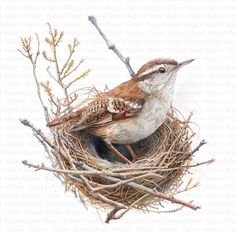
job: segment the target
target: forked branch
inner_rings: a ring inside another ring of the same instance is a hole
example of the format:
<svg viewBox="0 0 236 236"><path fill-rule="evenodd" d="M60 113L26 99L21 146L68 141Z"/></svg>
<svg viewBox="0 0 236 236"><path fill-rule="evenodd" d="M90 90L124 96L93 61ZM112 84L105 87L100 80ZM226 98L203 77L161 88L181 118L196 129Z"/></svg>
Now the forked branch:
<svg viewBox="0 0 236 236"><path fill-rule="evenodd" d="M57 29L53 29L48 22L49 32L49 37L46 37L45 41L48 44L51 51L50 56L47 51L43 51L43 56L45 60L55 65L55 73L52 72L50 66L47 67L47 71L49 76L60 86L64 94L64 99L62 103L60 98L58 101L58 106L61 108L56 110L59 111L62 107L66 107L66 111L72 111L72 104L74 101L70 96L68 91L69 87L80 79L87 76L90 71L88 68L85 72L78 76L70 82L65 82L64 79L69 76L76 71L77 71L80 66L84 61L82 58L77 64L73 56L76 49L79 45L79 42L77 38L74 38L72 43L68 43L68 55L62 67L60 67L59 62L57 49L64 36L64 31L58 32Z"/></svg>

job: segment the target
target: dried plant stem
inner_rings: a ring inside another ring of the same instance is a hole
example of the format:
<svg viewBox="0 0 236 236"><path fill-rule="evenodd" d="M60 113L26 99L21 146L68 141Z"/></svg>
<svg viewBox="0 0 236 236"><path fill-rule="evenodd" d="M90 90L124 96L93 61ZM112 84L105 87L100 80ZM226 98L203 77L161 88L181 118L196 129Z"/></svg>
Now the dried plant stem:
<svg viewBox="0 0 236 236"><path fill-rule="evenodd" d="M52 152L47 144L44 139L42 139L39 135L38 136L35 132L34 135L40 142L44 147L46 152L47 153L50 160L52 164L52 167L55 168L59 165L59 161L57 164L57 159L55 159L53 154L52 153ZM58 173L53 173L55 177L56 177L61 181L59 182L63 183L62 178L62 176ZM22 161L23 164L26 161Z"/></svg>
<svg viewBox="0 0 236 236"><path fill-rule="evenodd" d="M160 179L164 177L159 175L158 175L154 173L145 173L147 174L136 176L137 177L130 178L126 180L120 180L120 181L113 184L106 185L100 186L102 187L94 188L93 191L95 192L107 189L111 189L116 188L120 186L124 185L128 183L137 181L138 180L143 178L154 177L160 178Z"/></svg>
<svg viewBox="0 0 236 236"><path fill-rule="evenodd" d="M61 68L60 65L58 55L58 47L64 36L64 31L58 32L57 29L53 29L48 22L49 32L49 37L46 37L45 40L48 45L50 49L50 54L46 51L42 52L44 59L55 66L55 70L56 71L52 72L50 66L47 67L48 76L53 79L60 87L63 94L63 99L56 98L56 100L51 98L54 97L48 83L41 83L43 86L49 97L49 100L52 106L52 112L56 118L66 112L71 112L73 109L73 103L77 100L78 96L77 92L73 91L72 93L68 90L70 86L82 78L86 77L89 74L90 70L88 69L80 75L68 82L63 80L68 77L79 68L79 66L85 61L82 58L77 64L73 56L77 47L79 46L79 41L74 37L73 42L68 44L68 48L69 52L67 57ZM53 108L57 108L55 113Z"/></svg>
<svg viewBox="0 0 236 236"><path fill-rule="evenodd" d="M76 170L68 170L55 168L47 167L43 164L39 165L40 164L33 164L29 162L25 160L24 159L23 164L36 169L39 170L45 170L51 172L61 173L66 174L89 175L93 175L98 176L103 175L121 177L126 176L134 176L138 175L138 177L134 177L130 179L121 181L114 184L109 185L105 185L101 187L95 189L92 191L99 191L103 189L108 189L117 187L126 183L140 179L140 178L151 177L163 178L163 176L157 174L154 172L168 171L172 170L179 169L179 167L166 169L160 169L156 168L156 171L145 171L126 173L119 173L107 171L87 170L86 171ZM192 165L181 166L184 168L190 168L195 167L206 164L210 164L215 161L213 160L215 159L210 159L210 160ZM47 141L46 141L47 144L49 142ZM45 142L45 140L41 141Z"/></svg>
<svg viewBox="0 0 236 236"><path fill-rule="evenodd" d="M107 217L105 221L108 224L111 219L115 219L115 214L122 209L123 209L127 208L122 204L118 202L111 200L97 192L95 192L94 193L93 188L87 179L83 176L81 176L81 178L84 182L88 189L90 190L91 194L94 198L107 204L114 207L107 215Z"/></svg>
<svg viewBox="0 0 236 236"><path fill-rule="evenodd" d="M85 171L62 170L53 168L46 167L42 164L43 165L36 165L26 162L28 161L23 161L23 164L27 165L27 166L36 168L38 170L45 170L53 172L68 174L72 174L91 175L98 175L103 177L103 178L116 183L118 187L121 184L129 186L144 192L152 195L161 199L164 199L169 201L173 203L179 204L190 208L194 210L198 209L200 207L184 201L174 198L173 196L169 196L165 194L146 187L138 184L134 182L125 181L121 181L119 178L111 177L104 175L100 175L102 174L93 170L89 172L87 172L93 168L88 167L83 163L82 165L84 170L85 169L87 170ZM99 189L92 189L93 192L95 192L102 189L109 188L109 184L107 187L103 187ZM138 179L134 177L133 181ZM114 188L114 185L112 185L112 188Z"/></svg>
<svg viewBox="0 0 236 236"><path fill-rule="evenodd" d="M173 170L177 170L181 168L191 168L200 166L201 165L214 163L215 159L209 159L209 160L190 165L184 165L176 167L167 168L163 167L149 167L151 168L145 167L129 168L119 169L115 169L114 168L113 173L118 173L122 174L122 172L131 171L137 170L135 172L131 172L133 176L134 175L144 174L150 172L150 171L154 173L157 171L159 172L164 172ZM154 171L155 169L156 171ZM139 170L141 171L138 171Z"/></svg>
<svg viewBox="0 0 236 236"><path fill-rule="evenodd" d="M163 193L159 192L149 188L142 185L140 185L134 182L128 182L123 184L136 189L137 189L140 191L147 193L156 197L170 201L170 202L182 205L192 209L195 210L199 209L200 207L184 201L177 199L172 196L167 195ZM120 179L114 177L102 176L103 178L116 183L121 181L120 180ZM86 170L92 170L92 168L88 166L81 162L80 164L82 164L79 166Z"/></svg>
<svg viewBox="0 0 236 236"><path fill-rule="evenodd" d="M26 160L22 161L22 163L27 166L34 168L38 170L43 170L51 172L59 173L64 174L69 174L73 175L74 174L78 175L93 176L99 176L103 175L119 177L119 178L123 178L124 176L123 174L115 173L108 171L87 170L72 170L56 168L48 167L43 164L35 164L31 163ZM98 191L102 189L106 189L113 188L120 185L124 184L126 182L134 181L140 179L141 177L134 177L133 176L132 180L124 180L119 183L108 185L106 185L100 189L95 189L92 191ZM154 173L146 173L146 174L142 176L143 177L156 177L161 178L163 177ZM54 152L52 153L56 155L56 153ZM132 173L129 175L133 175Z"/></svg>
<svg viewBox="0 0 236 236"><path fill-rule="evenodd" d="M190 155L192 155L196 152L200 150L200 148L204 145L208 143L203 139L203 141L202 139L198 146L193 149Z"/></svg>
<svg viewBox="0 0 236 236"><path fill-rule="evenodd" d="M146 187L142 185L137 184L137 183L132 182L125 185L129 185L127 186L132 187L139 190L139 191L143 191L145 193L149 193L149 194L154 196L158 198L164 200L162 199L166 200L170 201L170 202L182 205L192 209L195 210L199 209L200 207L189 202L184 201L176 198L154 190Z"/></svg>
<svg viewBox="0 0 236 236"><path fill-rule="evenodd" d="M20 119L20 122L24 125L30 127L33 131L35 133L41 137L51 148L52 148L56 147L54 145L46 136L40 129L38 129L31 123L26 119Z"/></svg>
<svg viewBox="0 0 236 236"><path fill-rule="evenodd" d="M69 96L67 92L66 85L63 83L60 70L59 67L57 55L57 51L56 48L58 45L63 36L63 35L62 31L60 35L57 39L57 32L55 29L53 33L53 31L51 26L48 22L49 32L49 33L51 37L51 42L50 46L52 50L53 56L52 61L54 62L56 70L56 75L57 79L56 80L61 87L63 91L65 98L66 107L69 109L70 108L69 101ZM49 67L48 70L49 72Z"/></svg>
<svg viewBox="0 0 236 236"><path fill-rule="evenodd" d="M39 52L40 46L40 44L38 34L36 34L37 44L37 48L34 58L31 49L31 45L32 39L31 37L27 38L21 38L22 46L23 51L19 49L18 50L22 55L29 59L32 65L32 70L34 79L36 84L38 97L43 108L46 121L48 122L49 120L49 116L47 108L44 104L41 94L40 85L39 81L37 77L36 68L38 56L40 55L40 50Z"/></svg>
<svg viewBox="0 0 236 236"><path fill-rule="evenodd" d="M89 16L88 18L90 22L94 25L97 30L106 43L109 49L113 51L125 65L128 70L129 73L132 78L135 74L132 68L131 67L129 62L130 58L128 57L124 57L116 47L115 44L111 43L106 36L99 26L97 22L97 21L96 17L92 16Z"/></svg>
<svg viewBox="0 0 236 236"><path fill-rule="evenodd" d="M101 175L100 171L88 171L72 170L63 169L48 167L46 166L42 163L41 165L37 164L33 164L28 162L27 160L23 160L22 163L27 166L35 168L37 170L47 170L45 171L60 173L65 174L69 174L74 175L72 174L81 175L97 175L97 176Z"/></svg>

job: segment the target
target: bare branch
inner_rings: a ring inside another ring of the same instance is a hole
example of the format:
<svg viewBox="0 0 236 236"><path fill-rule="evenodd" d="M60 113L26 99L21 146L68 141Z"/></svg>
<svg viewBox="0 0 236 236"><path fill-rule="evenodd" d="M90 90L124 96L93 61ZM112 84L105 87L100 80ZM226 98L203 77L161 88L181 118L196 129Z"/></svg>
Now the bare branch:
<svg viewBox="0 0 236 236"><path fill-rule="evenodd" d="M112 220L119 219L130 209L128 207L128 209L123 206L115 206L107 215L107 217L105 221L105 223L109 223L111 219ZM124 209L125 209L121 214L117 215L117 211L118 212L123 209Z"/></svg>
<svg viewBox="0 0 236 236"><path fill-rule="evenodd" d="M36 35L37 43L37 50L35 55L34 64L36 65L38 57L40 54L39 47L40 49L40 43L39 38L37 33L34 35Z"/></svg>
<svg viewBox="0 0 236 236"><path fill-rule="evenodd" d="M37 34L36 33L37 45L37 50L35 54L35 58L33 58L33 55L31 47L32 38L30 37L26 38L21 38L21 41L23 50L25 53L18 49L18 50L21 54L29 59L32 65L34 79L36 84L38 97L43 108L46 121L47 121L49 120L49 116L47 108L44 104L43 100L41 96L40 84L38 78L37 79L36 66L37 60L40 53L39 48L40 48L40 44L39 39Z"/></svg>
<svg viewBox="0 0 236 236"><path fill-rule="evenodd" d="M54 148L54 144L50 141L40 129L38 129L31 123L26 119L20 119L20 122L24 125L29 127L38 135L52 148Z"/></svg>
<svg viewBox="0 0 236 236"><path fill-rule="evenodd" d="M96 17L92 16L89 16L88 19L95 27L99 33L106 43L109 49L113 51L125 65L128 70L129 73L132 78L135 74L133 70L130 65L129 60L130 60L129 57L124 57L116 47L115 44L114 44L109 41L104 33L99 26L97 22L97 21Z"/></svg>
<svg viewBox="0 0 236 236"><path fill-rule="evenodd" d="M137 189L145 193L152 195L161 199L167 200L173 203L179 204L195 210L199 209L200 207L191 203L178 199L175 198L175 197L168 195L165 194L149 188L142 185L138 184L134 182L128 182L123 184L136 189ZM116 183L120 181L120 179L118 178L102 175L103 178ZM84 164L86 163L81 162L80 161L78 165L82 168L86 170L92 170L92 168Z"/></svg>
<svg viewBox="0 0 236 236"><path fill-rule="evenodd" d="M70 71L68 70L67 72L66 70L62 77L63 80L66 76L67 77L79 68L79 67L84 61L84 59L81 59L79 63Z"/></svg>
<svg viewBox="0 0 236 236"><path fill-rule="evenodd" d="M29 58L29 56L25 54L19 49L16 50L19 51L24 57Z"/></svg>
<svg viewBox="0 0 236 236"><path fill-rule="evenodd" d="M78 77L77 77L65 86L67 87L65 88L68 88L75 82L81 79L82 78L87 77L85 76L89 76L88 75L91 70L90 69L86 69L88 70L83 73Z"/></svg>
<svg viewBox="0 0 236 236"><path fill-rule="evenodd" d="M56 78L53 76L50 70L50 66L48 66L46 70L47 70L48 74L53 80L57 82Z"/></svg>
<svg viewBox="0 0 236 236"><path fill-rule="evenodd" d="M66 88L64 82L63 84L61 74L60 72L58 60L57 55L57 50L56 48L61 40L64 34L63 32L58 33L56 29L53 30L50 24L48 23L50 38L51 39L47 38L45 39L48 44L49 44L52 51L53 56L49 59L55 64L56 72L56 82L60 85L63 90L66 102L66 104L65 104L68 109L70 109L69 100L69 96ZM45 51L44 56L44 57L49 58ZM53 77L49 70L47 70L50 76L53 78Z"/></svg>
<svg viewBox="0 0 236 236"><path fill-rule="evenodd" d="M191 165L185 166L190 168L195 167L199 167L197 166L208 164L208 165L213 163L215 160L216 159L212 159L202 162Z"/></svg>
<svg viewBox="0 0 236 236"><path fill-rule="evenodd" d="M56 168L58 164L55 159L51 152L51 150L50 150L48 145L46 143L40 136L35 133L34 134L34 135L44 147L47 154L48 154L48 158L49 158L52 164L52 167ZM58 173L53 173L55 177L57 177L63 184L63 181L61 175Z"/></svg>
<svg viewBox="0 0 236 236"><path fill-rule="evenodd" d="M75 51L75 49L79 44L79 40L78 42L77 38L74 38L73 43L68 45L69 51L69 55L65 63L60 72L61 76L62 75L70 60L72 56Z"/></svg>
<svg viewBox="0 0 236 236"><path fill-rule="evenodd" d="M108 171L90 170L79 170L75 169L71 170L63 169L48 167L43 164L36 164L30 163L24 159L23 164L36 169L39 170L43 170L51 172L67 174L69 174L73 175L73 174L89 176L89 175L94 176L99 176L104 175L111 176L115 176L118 178L124 176L121 174L115 173ZM93 189L94 192L101 191L99 190L113 188L118 186L127 182L127 183L130 181L124 180L123 181L120 179L119 178L120 182L117 182L114 186L113 184L102 186L101 188L97 189ZM139 179L141 178L139 177L135 177L131 180L133 181ZM156 175L154 174L150 174L150 176L152 175ZM55 154L54 150L52 153ZM44 139L43 141L45 141Z"/></svg>
<svg viewBox="0 0 236 236"><path fill-rule="evenodd" d="M94 189L93 191L95 192L100 191L105 189L109 189L116 188L120 186L124 185L130 182L134 182L140 179L142 179L150 177L155 177L161 179L163 178L163 176L153 173L148 173L141 175L137 176L124 180L120 180L120 181L115 183L115 184L104 185L100 187Z"/></svg>
<svg viewBox="0 0 236 236"><path fill-rule="evenodd" d="M59 66L57 58L57 54L56 47L57 47L59 42L62 38L63 34L61 35L60 33L60 38L57 38L58 34L57 30L56 29L52 30L51 26L48 22L49 32L49 33L51 37L50 41L49 41L50 43L53 55L53 60L55 64L56 68L56 72L58 81L62 80L61 79L60 75Z"/></svg>
<svg viewBox="0 0 236 236"><path fill-rule="evenodd" d="M53 63L55 62L55 60L48 56L47 52L45 51L43 51L42 54L45 60Z"/></svg>
<svg viewBox="0 0 236 236"><path fill-rule="evenodd" d="M117 212L123 209L126 209L126 207L122 204L118 202L112 200L104 196L97 192L95 192L94 193L93 188L88 180L83 176L81 176L81 178L84 182L84 183L89 190L90 190L91 194L92 197L109 205L114 207L107 215L107 217L105 221L108 224L111 219L115 219L117 218L116 215Z"/></svg>
<svg viewBox="0 0 236 236"><path fill-rule="evenodd" d="M70 170L56 168L50 167L45 166L42 162L42 164L34 164L30 163L26 160L23 160L22 163L30 168L31 167L36 169L37 170L44 170L55 173L67 174L71 174L71 175L75 174L80 175L99 175L99 172L89 171Z"/></svg>
<svg viewBox="0 0 236 236"><path fill-rule="evenodd" d="M196 152L200 150L200 148L204 145L208 143L203 139L199 144L197 147L192 150L191 155L192 155Z"/></svg>

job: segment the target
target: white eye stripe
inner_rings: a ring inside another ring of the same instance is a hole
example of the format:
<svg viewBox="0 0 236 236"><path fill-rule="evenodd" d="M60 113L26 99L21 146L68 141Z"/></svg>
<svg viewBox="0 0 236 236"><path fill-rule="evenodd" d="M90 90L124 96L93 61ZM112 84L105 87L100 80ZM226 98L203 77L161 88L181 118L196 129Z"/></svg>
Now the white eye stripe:
<svg viewBox="0 0 236 236"><path fill-rule="evenodd" d="M158 72L159 68L162 67L164 67L167 71L168 68L166 64L162 64L154 66L140 74L139 77L149 74L154 72Z"/></svg>

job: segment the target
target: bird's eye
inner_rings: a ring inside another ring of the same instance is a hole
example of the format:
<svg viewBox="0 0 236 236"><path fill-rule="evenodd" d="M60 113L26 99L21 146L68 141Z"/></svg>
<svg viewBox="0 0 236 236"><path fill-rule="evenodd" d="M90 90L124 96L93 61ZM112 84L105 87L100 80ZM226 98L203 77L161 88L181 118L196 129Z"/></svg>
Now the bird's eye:
<svg viewBox="0 0 236 236"><path fill-rule="evenodd" d="M160 67L159 70L160 73L165 73L166 71L167 70L163 67Z"/></svg>

